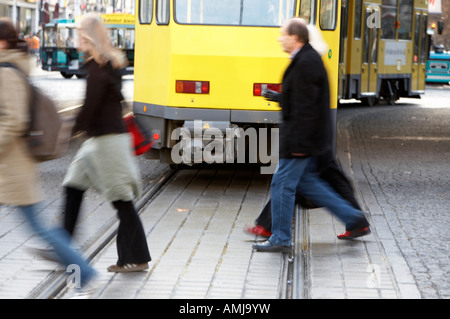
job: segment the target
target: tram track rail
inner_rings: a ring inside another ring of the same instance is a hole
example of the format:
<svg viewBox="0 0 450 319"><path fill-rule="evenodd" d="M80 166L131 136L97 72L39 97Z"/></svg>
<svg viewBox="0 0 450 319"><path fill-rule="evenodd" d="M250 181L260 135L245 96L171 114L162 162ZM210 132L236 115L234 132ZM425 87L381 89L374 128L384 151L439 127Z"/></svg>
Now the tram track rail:
<svg viewBox="0 0 450 319"><path fill-rule="evenodd" d="M64 294L67 289L67 274L63 267L59 267L41 284L32 290L26 299L54 299ZM117 218L111 218L106 222L98 232L99 236L94 237L92 240L83 246L83 256L89 260L93 260L115 237L117 234L117 227L119 222ZM167 169L157 181L145 190L144 194L137 200L135 204L138 214L141 214L144 209L171 180L175 177L177 170L171 169Z"/></svg>
<svg viewBox="0 0 450 319"><path fill-rule="evenodd" d="M293 234L295 241L294 253L295 257L292 263L292 284L293 288L290 295L290 299L310 299L310 250L309 229L309 225L307 213L307 210L297 205L295 211L295 230Z"/></svg>
<svg viewBox="0 0 450 319"><path fill-rule="evenodd" d="M280 299L310 299L310 289L309 236L307 210L296 204L294 215L294 222L292 226L292 237L294 240L293 250L288 254L283 254L283 265L281 270L279 296Z"/></svg>

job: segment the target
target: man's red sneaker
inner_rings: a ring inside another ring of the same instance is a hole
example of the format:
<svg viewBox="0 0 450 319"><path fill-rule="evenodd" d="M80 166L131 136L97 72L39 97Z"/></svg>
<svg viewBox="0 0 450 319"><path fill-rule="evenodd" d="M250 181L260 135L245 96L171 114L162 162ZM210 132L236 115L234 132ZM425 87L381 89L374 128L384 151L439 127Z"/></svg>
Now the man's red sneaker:
<svg viewBox="0 0 450 319"><path fill-rule="evenodd" d="M259 225L254 226L248 225L246 227L245 225L244 231L250 234L266 237L270 237L272 234L270 231L266 230L263 226Z"/></svg>
<svg viewBox="0 0 450 319"><path fill-rule="evenodd" d="M369 227L366 227L361 229L352 231L346 231L345 233L339 234L338 234L337 238L340 239L352 239L366 235L370 233L371 231Z"/></svg>

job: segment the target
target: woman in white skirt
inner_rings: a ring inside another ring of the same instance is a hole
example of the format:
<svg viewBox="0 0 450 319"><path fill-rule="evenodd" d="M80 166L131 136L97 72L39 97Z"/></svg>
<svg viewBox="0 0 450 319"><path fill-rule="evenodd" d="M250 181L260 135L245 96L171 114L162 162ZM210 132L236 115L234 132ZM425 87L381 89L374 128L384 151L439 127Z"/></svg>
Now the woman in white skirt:
<svg viewBox="0 0 450 319"><path fill-rule="evenodd" d="M38 164L31 155L28 149L26 139L23 137L29 128L29 101L31 93L25 79L29 74L31 65L26 43L19 39L13 23L9 18L0 18L0 205L9 205L11 210L15 206L17 211L24 216L33 233L52 246L54 259L65 266L76 264L80 267L81 283L81 290L84 290L96 275L96 271L70 245L70 236L59 227L48 229L42 217L40 203L42 199L39 190L40 181Z"/></svg>
<svg viewBox="0 0 450 319"><path fill-rule="evenodd" d="M77 116L73 134L84 132L89 137L82 145L70 166L63 182L66 193L66 199L64 215L64 228L73 236L84 192L92 187L102 193L117 210L120 222L118 230L117 241L118 260L116 264L107 268L109 272L122 272L141 271L149 268L147 263L151 260L143 227L132 201L138 197L141 189L139 172L136 160L132 148L132 137L128 132L122 118L122 111L121 76L119 71L125 64L125 58L116 50L112 47L105 28L97 17L87 16L81 21L79 31L79 43L78 50L84 52L88 57L86 65L88 72L85 102Z"/></svg>

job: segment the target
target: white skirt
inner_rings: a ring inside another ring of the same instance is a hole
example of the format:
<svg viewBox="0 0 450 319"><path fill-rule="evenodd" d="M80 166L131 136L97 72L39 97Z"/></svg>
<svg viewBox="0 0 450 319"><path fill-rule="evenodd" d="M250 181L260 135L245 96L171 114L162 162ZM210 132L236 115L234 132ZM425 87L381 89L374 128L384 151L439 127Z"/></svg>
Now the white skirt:
<svg viewBox="0 0 450 319"><path fill-rule="evenodd" d="M81 190L85 190L92 188L103 194L109 202L120 200L125 201L131 201L137 198L141 195L141 179L136 158L132 149L132 138L130 134L126 133L122 134L112 134L95 137L90 138L83 143L69 167L62 186L75 188Z"/></svg>

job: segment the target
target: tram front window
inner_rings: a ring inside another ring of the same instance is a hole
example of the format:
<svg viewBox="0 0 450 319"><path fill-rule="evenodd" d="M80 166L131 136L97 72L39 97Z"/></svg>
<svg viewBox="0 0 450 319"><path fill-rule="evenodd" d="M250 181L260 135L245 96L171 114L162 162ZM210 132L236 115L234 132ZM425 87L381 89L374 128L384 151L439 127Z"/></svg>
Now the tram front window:
<svg viewBox="0 0 450 319"><path fill-rule="evenodd" d="M57 33L55 28L45 28L43 34L43 46L46 47L56 47L57 45Z"/></svg>
<svg viewBox="0 0 450 319"><path fill-rule="evenodd" d="M197 24L220 25L266 26L275 27L279 27L289 18L294 16L295 0L230 0L226 1L220 0L175 0L175 20L181 24Z"/></svg>
<svg viewBox="0 0 450 319"><path fill-rule="evenodd" d="M123 49L134 49L134 36L135 38L134 30L121 28L123 29L109 29L109 36L111 40L112 45L115 47Z"/></svg>
<svg viewBox="0 0 450 319"><path fill-rule="evenodd" d="M74 30L75 29L67 28L58 28L58 39L57 46L60 47L64 47L73 48L75 47Z"/></svg>

